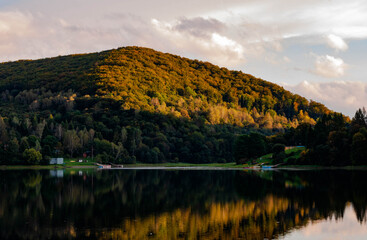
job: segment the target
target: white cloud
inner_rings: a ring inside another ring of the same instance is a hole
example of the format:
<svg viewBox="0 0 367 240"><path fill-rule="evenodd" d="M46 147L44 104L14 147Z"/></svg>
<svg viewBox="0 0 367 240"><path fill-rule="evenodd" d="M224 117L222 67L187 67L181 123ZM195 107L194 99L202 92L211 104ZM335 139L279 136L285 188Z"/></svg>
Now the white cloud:
<svg viewBox="0 0 367 240"><path fill-rule="evenodd" d="M214 44L219 46L224 49L230 50L237 53L240 59L241 58L243 57L244 51L243 47L235 41L219 34L217 33L213 33L211 39Z"/></svg>
<svg viewBox="0 0 367 240"><path fill-rule="evenodd" d="M330 78L334 78L343 76L347 65L344 63L343 59L327 55L325 56L319 56L315 55L316 59L315 60L315 68L314 73L324 77Z"/></svg>
<svg viewBox="0 0 367 240"><path fill-rule="evenodd" d="M214 19L197 18L192 20L185 19L176 21L172 23L168 22L163 22L156 19L152 19L151 22L155 29L162 34L164 39L167 40L177 48L184 52L190 52L197 56L205 56L205 59L217 64L224 66L230 66L245 62L244 61L245 50L243 46L234 40L217 32L225 32L225 25ZM199 23L198 25L192 23Z"/></svg>
<svg viewBox="0 0 367 240"><path fill-rule="evenodd" d="M289 90L307 98L320 102L324 104L328 107L335 111L341 112L350 116L354 116L355 111L359 108L366 106L367 108L367 83L363 82L358 82L336 81L322 83L310 82L305 81L295 86L285 85L284 87Z"/></svg>
<svg viewBox="0 0 367 240"><path fill-rule="evenodd" d="M333 34L329 34L327 37L327 44L330 45L328 46L337 50L346 51L348 48L348 46L344 40L340 37Z"/></svg>

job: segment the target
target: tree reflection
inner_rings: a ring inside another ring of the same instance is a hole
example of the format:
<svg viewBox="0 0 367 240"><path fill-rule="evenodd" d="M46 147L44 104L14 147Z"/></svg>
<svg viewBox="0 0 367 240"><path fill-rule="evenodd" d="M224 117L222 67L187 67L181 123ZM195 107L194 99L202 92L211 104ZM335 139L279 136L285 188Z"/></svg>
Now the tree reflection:
<svg viewBox="0 0 367 240"><path fill-rule="evenodd" d="M333 217L342 219L346 205L352 204L358 220L362 223L366 223L367 192L365 192L367 181L365 171L291 171L277 172L273 171L259 172L229 171L191 171L124 170L118 171L84 172L80 175L76 175L65 173L61 179L46 171L2 171L0 175L0 239L58 238L129 239L144 239L148 237L155 239L228 239L238 238L251 239L273 239L294 229L304 226L311 220L327 219Z"/></svg>

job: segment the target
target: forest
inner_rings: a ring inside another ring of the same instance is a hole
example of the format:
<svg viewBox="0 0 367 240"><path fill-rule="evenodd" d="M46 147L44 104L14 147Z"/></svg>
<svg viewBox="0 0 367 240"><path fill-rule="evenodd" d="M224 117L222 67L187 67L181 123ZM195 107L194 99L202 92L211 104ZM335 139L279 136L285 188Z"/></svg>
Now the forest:
<svg viewBox="0 0 367 240"><path fill-rule="evenodd" d="M273 164L302 165L342 166L367 165L367 160L365 156L367 155L367 113L364 108L356 111L355 115L351 120L339 113L326 114L318 119L315 125L307 123L301 123L298 127L289 129L283 133L280 133L269 136L254 132L247 134L237 136L235 143L234 155L237 163L247 163L267 153L273 153ZM285 155L285 146L303 146L306 148L301 154L300 158ZM290 157L290 159L284 160Z"/></svg>
<svg viewBox="0 0 367 240"><path fill-rule="evenodd" d="M285 143L292 141L298 141L308 148L302 154L304 155L295 164L308 165L343 166L360 165L367 165L367 114L364 108L356 111L355 115L350 122L341 114L335 113L322 116L317 122L315 126L312 126L308 124L301 124L295 131L286 133L281 137Z"/></svg>
<svg viewBox="0 0 367 240"><path fill-rule="evenodd" d="M316 132L322 119L338 115L323 105L290 92L275 84L238 71L232 71L202 61L192 60L146 48L134 47L126 47L98 53L74 55L37 60L25 60L14 62L0 63L0 164L47 164L50 157L72 157L93 156L100 162L130 163L141 162L153 163L166 162L188 162L192 163L231 162L235 161L236 139L247 134L260 134L266 143L264 152L272 151L272 146L277 143L286 144L304 144L310 148L306 154L314 159L313 155L319 151L310 139L297 140L298 132L307 127ZM328 144L329 132L336 129L328 129L316 146ZM348 125L350 120L341 115L344 125ZM349 143L355 137L347 134Z"/></svg>

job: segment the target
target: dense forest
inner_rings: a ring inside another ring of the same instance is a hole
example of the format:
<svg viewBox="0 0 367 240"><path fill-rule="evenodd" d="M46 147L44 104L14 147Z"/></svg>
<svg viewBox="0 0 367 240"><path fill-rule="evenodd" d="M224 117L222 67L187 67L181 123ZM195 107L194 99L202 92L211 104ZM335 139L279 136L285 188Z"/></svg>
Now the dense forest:
<svg viewBox="0 0 367 240"><path fill-rule="evenodd" d="M238 71L232 71L208 63L159 52L150 49L137 47L128 47L97 53L65 56L39 60L0 63L0 164L30 164L47 163L50 157L61 156L77 157L82 156L95 156L98 161L105 162L132 163L137 161L153 163L162 162L190 162L197 163L234 161L234 143L237 136L255 131L267 136L292 131L301 125L315 126L317 118L333 113L321 104L291 93L277 85Z"/></svg>
<svg viewBox="0 0 367 240"><path fill-rule="evenodd" d="M319 118L315 126L308 124L301 124L294 130L278 136L280 141L286 144L298 142L306 146L307 150L302 153L302 157L293 163L297 164L308 165L308 164L319 165L339 166L354 165L367 165L367 114L365 108L358 110L352 120L348 121L342 114L334 113L325 115Z"/></svg>
<svg viewBox="0 0 367 240"><path fill-rule="evenodd" d="M364 108L358 110L351 121L346 117L339 113L334 113L326 114L318 119L316 124L302 123L296 128L292 128L283 133L279 133L267 137L262 134L254 132L238 136L235 143L234 155L237 163L251 163L257 158L269 152L273 153L272 163L276 164L299 165L313 165L338 166L367 165L367 113ZM306 147L299 158L285 154L285 146L296 146L299 145Z"/></svg>

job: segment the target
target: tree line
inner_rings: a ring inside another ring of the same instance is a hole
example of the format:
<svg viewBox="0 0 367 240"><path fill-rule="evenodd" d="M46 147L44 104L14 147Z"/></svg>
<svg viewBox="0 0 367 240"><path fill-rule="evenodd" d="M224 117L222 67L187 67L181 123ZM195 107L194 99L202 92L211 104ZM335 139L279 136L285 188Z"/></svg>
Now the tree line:
<svg viewBox="0 0 367 240"><path fill-rule="evenodd" d="M268 153L273 153L273 163L282 162L287 157L284 153L285 146L304 146L306 149L301 153L301 157L288 159L286 163L290 165L313 165L336 166L367 165L367 161L366 157L367 151L367 113L364 108L356 111L355 115L351 120L340 113L334 113L326 114L319 118L315 125L304 123L295 128L291 128L285 132L268 136L254 132L249 134L241 135L236 139L234 154L237 163L248 163Z"/></svg>

